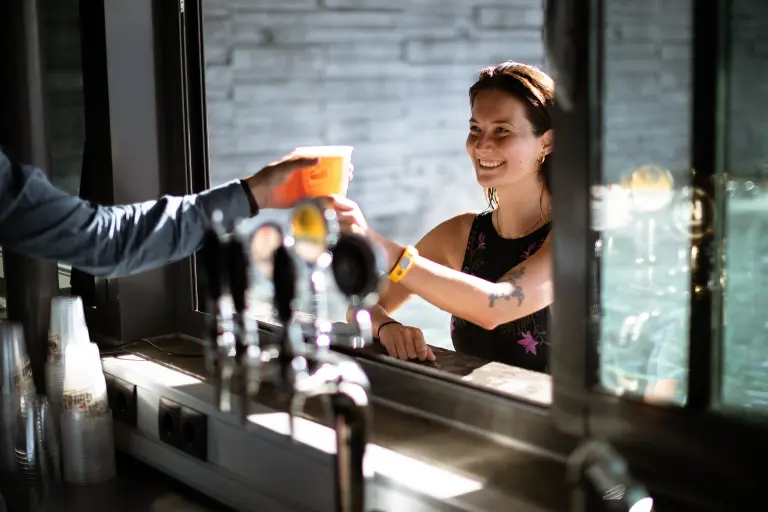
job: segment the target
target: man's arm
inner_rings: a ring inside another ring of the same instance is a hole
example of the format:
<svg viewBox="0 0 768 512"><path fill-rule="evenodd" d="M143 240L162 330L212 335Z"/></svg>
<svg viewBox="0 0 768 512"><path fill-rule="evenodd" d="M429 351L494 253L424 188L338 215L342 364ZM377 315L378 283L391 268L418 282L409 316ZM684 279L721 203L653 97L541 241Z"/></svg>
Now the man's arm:
<svg viewBox="0 0 768 512"><path fill-rule="evenodd" d="M117 277L149 270L189 256L200 247L211 215L217 209L221 210L227 224L254 214L246 186L240 181L233 181L200 194L180 197L166 196L156 201L109 207L95 206L55 188L40 169L20 164L14 166L0 151L0 245L31 257L60 261L97 276Z"/></svg>

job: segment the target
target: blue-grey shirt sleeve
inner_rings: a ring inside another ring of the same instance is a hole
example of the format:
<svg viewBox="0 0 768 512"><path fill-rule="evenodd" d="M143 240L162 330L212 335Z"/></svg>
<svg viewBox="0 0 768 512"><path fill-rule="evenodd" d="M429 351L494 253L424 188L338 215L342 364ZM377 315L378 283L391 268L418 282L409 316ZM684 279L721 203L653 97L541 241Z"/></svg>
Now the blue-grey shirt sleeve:
<svg viewBox="0 0 768 512"><path fill-rule="evenodd" d="M225 223L231 224L237 219L252 216L251 202L241 181L233 181L199 194L179 197L165 196L158 200L119 206L96 206L55 188L40 169L25 165L12 165L8 158L0 151L0 245L28 256L62 262L94 275L104 277L118 277L153 269L189 256L199 249L212 214L217 209L223 211Z"/></svg>

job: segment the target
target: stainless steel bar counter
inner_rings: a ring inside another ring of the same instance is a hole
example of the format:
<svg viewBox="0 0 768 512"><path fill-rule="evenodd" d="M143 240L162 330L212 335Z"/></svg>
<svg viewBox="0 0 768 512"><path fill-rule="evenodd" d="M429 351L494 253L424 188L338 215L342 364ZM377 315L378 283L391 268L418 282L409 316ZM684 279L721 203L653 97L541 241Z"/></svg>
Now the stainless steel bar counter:
<svg viewBox="0 0 768 512"><path fill-rule="evenodd" d="M108 510L112 512L141 512L145 511L162 512L234 512L232 509L218 503L161 472L127 455L118 453L117 458L117 476L109 482L93 486L81 486L63 485L51 493L44 501L40 512L99 512Z"/></svg>

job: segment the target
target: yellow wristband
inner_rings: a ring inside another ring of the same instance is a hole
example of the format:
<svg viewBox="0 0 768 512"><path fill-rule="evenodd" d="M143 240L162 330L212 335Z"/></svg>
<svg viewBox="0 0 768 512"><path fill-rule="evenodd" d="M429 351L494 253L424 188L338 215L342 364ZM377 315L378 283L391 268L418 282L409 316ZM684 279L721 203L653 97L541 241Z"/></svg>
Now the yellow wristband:
<svg viewBox="0 0 768 512"><path fill-rule="evenodd" d="M403 252L396 264L388 276L392 282L398 282L403 279L413 265L415 257L419 255L418 250L414 247L409 245L405 247Z"/></svg>

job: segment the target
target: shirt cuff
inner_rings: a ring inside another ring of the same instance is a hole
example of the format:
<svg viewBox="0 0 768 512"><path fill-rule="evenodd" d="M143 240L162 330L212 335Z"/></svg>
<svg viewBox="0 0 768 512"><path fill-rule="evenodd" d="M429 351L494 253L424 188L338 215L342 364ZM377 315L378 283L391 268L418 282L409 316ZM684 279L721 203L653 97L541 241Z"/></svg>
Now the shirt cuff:
<svg viewBox="0 0 768 512"><path fill-rule="evenodd" d="M260 208L251 191L246 181L242 180L240 182L246 195L247 196L251 211L251 216L256 216L259 212Z"/></svg>
<svg viewBox="0 0 768 512"><path fill-rule="evenodd" d="M205 191L197 195L197 199L202 206L207 217L210 218L216 210L220 210L223 215L223 219L226 230L232 229L237 221L246 218L254 216L259 209L250 192L241 180L234 180Z"/></svg>

